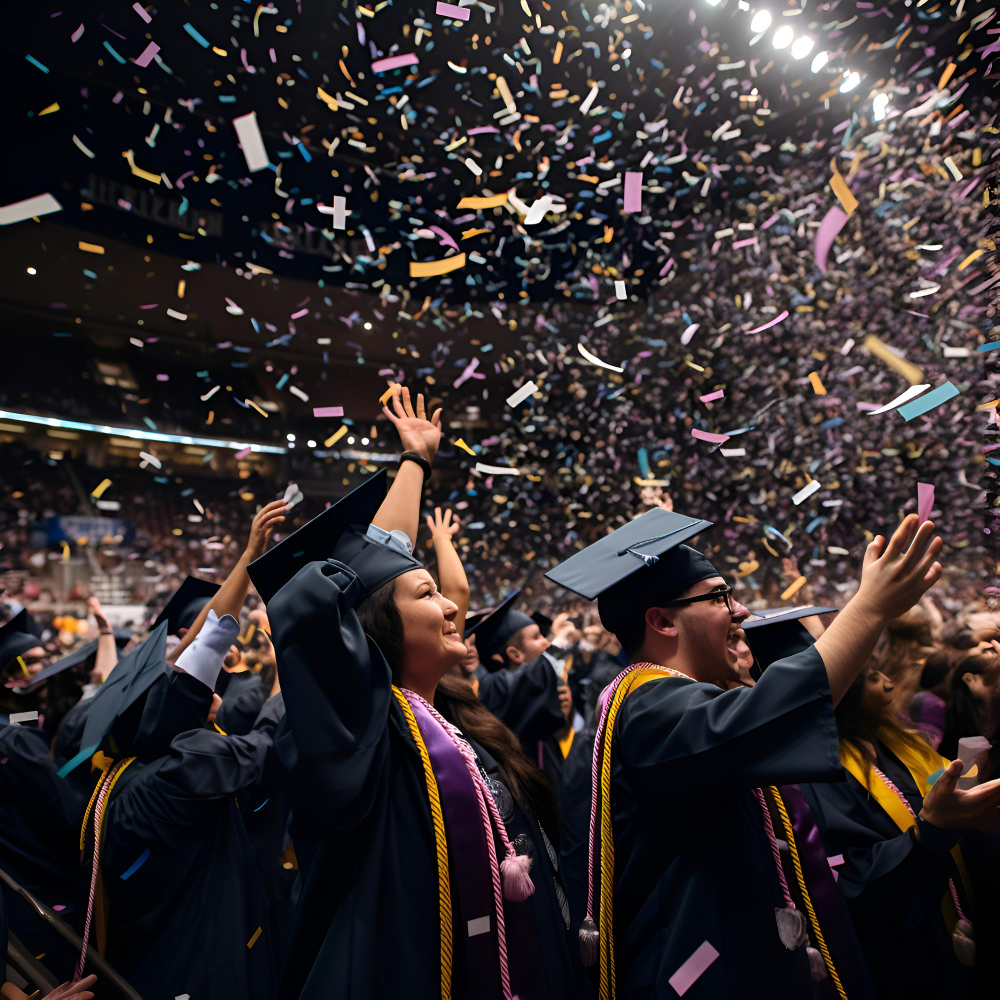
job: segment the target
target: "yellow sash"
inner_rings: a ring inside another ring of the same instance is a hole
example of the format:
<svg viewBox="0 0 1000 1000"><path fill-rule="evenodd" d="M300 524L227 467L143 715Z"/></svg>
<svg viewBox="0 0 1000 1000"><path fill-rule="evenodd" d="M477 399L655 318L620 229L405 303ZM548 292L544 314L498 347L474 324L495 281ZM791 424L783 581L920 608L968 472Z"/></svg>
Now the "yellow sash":
<svg viewBox="0 0 1000 1000"><path fill-rule="evenodd" d="M907 808L874 770L866 769L860 751L851 743L841 740L840 755L842 766L869 792L903 833L916 824ZM927 794L929 777L935 772L948 766L949 762L918 737L905 740L892 731L880 730L879 738L906 767L922 797ZM958 843L950 850L971 907L975 907L971 884L960 848ZM949 930L953 930L958 918L950 892L945 892L941 902L943 915Z"/></svg>

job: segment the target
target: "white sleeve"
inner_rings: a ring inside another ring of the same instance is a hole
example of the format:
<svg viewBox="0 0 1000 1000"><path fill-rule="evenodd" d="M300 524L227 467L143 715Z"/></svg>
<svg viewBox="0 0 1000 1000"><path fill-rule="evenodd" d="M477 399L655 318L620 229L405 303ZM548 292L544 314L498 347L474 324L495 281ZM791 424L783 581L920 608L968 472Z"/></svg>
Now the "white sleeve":
<svg viewBox="0 0 1000 1000"><path fill-rule="evenodd" d="M413 542L402 529L394 529L388 531L374 524L370 524L366 533L368 538L409 555L413 554Z"/></svg>
<svg viewBox="0 0 1000 1000"><path fill-rule="evenodd" d="M231 645L239 633L239 622L231 615L224 615L220 620L214 610L210 610L207 620L193 643L181 653L174 666L195 677L214 691L215 684L221 671L224 659Z"/></svg>

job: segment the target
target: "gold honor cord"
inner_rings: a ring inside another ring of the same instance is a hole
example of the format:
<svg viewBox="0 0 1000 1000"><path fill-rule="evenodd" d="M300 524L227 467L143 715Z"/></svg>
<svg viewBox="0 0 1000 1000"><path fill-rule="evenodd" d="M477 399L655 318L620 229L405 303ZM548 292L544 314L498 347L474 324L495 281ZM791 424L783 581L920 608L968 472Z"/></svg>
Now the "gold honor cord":
<svg viewBox="0 0 1000 1000"><path fill-rule="evenodd" d="M847 995L837 973L823 934L808 891L801 865L791 821L777 787L770 785L770 790L774 798L789 847L797 882L803 899L816 942L830 976L842 1000L847 1000Z"/></svg>
<svg viewBox="0 0 1000 1000"><path fill-rule="evenodd" d="M452 952L452 916L449 873L448 850L438 785L431 765L430 758L411 707L400 689L393 684L392 692L400 706L412 737L416 745L423 765L424 775L434 830L437 860L439 896L441 995L442 1000L451 1000Z"/></svg>
<svg viewBox="0 0 1000 1000"><path fill-rule="evenodd" d="M80 841L80 851L84 851L85 833L91 810L106 779L110 769L115 769L110 781L107 794L110 795L116 782L124 771L136 758L128 757L116 763L106 757L107 764L103 766L101 774L86 808L81 828ZM102 827L104 817L102 815Z"/></svg>

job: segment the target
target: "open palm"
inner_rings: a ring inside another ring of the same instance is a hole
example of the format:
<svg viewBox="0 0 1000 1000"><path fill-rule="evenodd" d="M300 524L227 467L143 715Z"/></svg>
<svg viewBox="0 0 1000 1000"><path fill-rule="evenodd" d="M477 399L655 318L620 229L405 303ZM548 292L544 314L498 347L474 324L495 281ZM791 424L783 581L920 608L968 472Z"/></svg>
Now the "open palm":
<svg viewBox="0 0 1000 1000"><path fill-rule="evenodd" d="M442 432L441 417L442 410L438 408L429 421L427 418L423 394L417 394L416 411L412 405L408 388L396 385L392 396L393 410L383 405L383 411L397 429L403 450L416 452L433 463L439 445Z"/></svg>

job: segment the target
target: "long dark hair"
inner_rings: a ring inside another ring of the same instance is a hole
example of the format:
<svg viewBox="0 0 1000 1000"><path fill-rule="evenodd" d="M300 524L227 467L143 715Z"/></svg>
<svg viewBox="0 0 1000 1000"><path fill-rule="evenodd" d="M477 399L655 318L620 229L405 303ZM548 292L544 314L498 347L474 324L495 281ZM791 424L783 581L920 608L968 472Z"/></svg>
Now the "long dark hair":
<svg viewBox="0 0 1000 1000"><path fill-rule="evenodd" d="M885 741L885 735L895 736L902 741L909 742L922 738L919 733L902 726L891 712L874 713L866 709L864 702L864 691L868 676L875 667L870 665L865 667L849 688L835 709L836 722L841 742L849 743L862 758L866 786L870 786L871 768L876 759L869 747Z"/></svg>
<svg viewBox="0 0 1000 1000"><path fill-rule="evenodd" d="M957 753L957 743L962 737L983 735L992 738L991 730L997 721L992 716L992 707L989 702L977 696L962 679L965 674L984 675L992 658L980 653L963 659L956 666L952 674L950 698L947 711L945 735L939 751L945 756L954 757Z"/></svg>
<svg viewBox="0 0 1000 1000"><path fill-rule="evenodd" d="M444 676L437 686L433 705L445 718L482 747L498 762L502 778L523 810L534 815L553 841L557 839L559 828L559 810L552 786L546 775L528 759L516 735L480 702L472 682L453 673ZM388 662L394 681L398 682L404 660L405 648L402 620L395 602L395 579L366 597L357 608L358 617L367 635L376 643Z"/></svg>

